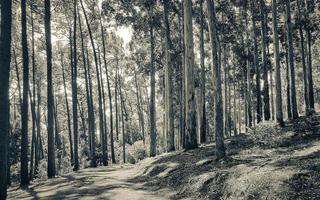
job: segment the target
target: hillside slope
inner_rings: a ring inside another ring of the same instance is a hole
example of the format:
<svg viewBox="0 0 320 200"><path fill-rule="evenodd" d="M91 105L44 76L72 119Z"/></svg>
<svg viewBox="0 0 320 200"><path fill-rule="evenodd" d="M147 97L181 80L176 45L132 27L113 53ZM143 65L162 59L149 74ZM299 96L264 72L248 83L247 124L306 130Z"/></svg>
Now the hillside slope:
<svg viewBox="0 0 320 200"><path fill-rule="evenodd" d="M214 155L214 144L209 144L194 150L169 153L153 158L146 159L135 165L110 167L90 168L81 170L77 173L68 174L56 179L45 181L39 181L25 189L13 188L9 189L9 199L135 199L289 199L320 199L320 145L319 116L314 116L307 118L302 118L292 123L287 123L285 128L280 128L272 123L266 123L257 127L247 135L241 134L226 140L227 158L216 162Z"/></svg>

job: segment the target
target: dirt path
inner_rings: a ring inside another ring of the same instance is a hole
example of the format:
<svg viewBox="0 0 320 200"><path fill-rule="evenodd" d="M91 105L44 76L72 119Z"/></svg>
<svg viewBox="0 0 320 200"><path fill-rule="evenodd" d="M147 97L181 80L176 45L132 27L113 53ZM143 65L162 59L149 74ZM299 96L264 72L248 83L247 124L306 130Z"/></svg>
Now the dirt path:
<svg viewBox="0 0 320 200"><path fill-rule="evenodd" d="M162 200L169 199L170 192L155 192L143 186L142 184L132 183L129 180L133 178L135 174L139 172L137 168L129 167L122 168L118 166L116 167L108 167L90 168L82 170L76 173L72 173L55 179L37 182L27 188L23 189L16 187L9 189L8 194L8 199L63 199L71 199L84 200L97 199L120 200L141 200L145 199Z"/></svg>

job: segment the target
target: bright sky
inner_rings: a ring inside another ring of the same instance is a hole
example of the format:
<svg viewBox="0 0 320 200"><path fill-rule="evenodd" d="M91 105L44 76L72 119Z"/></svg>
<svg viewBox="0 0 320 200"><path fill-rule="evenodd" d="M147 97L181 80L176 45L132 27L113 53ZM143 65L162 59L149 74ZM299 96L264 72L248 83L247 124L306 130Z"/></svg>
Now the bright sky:
<svg viewBox="0 0 320 200"><path fill-rule="evenodd" d="M118 27L116 33L117 35L123 39L124 43L124 48L131 40L132 36L132 32L131 28L127 27L123 27L125 26L121 27Z"/></svg>

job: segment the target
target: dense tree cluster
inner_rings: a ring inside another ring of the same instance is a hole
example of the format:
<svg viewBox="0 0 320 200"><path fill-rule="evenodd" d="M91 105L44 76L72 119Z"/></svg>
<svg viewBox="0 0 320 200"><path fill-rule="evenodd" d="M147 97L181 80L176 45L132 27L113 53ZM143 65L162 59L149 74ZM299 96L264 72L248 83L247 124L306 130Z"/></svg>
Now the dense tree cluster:
<svg viewBox="0 0 320 200"><path fill-rule="evenodd" d="M18 181L23 187L46 173L48 178L73 170L77 171L81 168L129 162L133 163L147 156L152 156L179 149L193 149L204 143L215 142L215 155L218 160L227 156L223 139L246 132L258 123L275 120L280 126L284 126L284 121L297 119L301 115L312 115L319 106L319 53L320 46L319 33L320 3L313 0L258 0L217 1L211 0L185 0L181 1L163 0L141 0L129 1L107 0L103 1L85 0L60 1L54 0L29 0L13 1L1 0L0 61L0 199L5 199L7 186ZM121 35L121 30L132 34Z"/></svg>

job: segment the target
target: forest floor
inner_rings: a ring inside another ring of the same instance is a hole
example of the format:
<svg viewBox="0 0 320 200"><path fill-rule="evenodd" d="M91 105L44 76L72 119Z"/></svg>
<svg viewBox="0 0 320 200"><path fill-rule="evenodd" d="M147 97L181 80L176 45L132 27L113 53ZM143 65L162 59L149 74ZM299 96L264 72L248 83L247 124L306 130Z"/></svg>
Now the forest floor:
<svg viewBox="0 0 320 200"><path fill-rule="evenodd" d="M214 144L204 145L197 149L164 154L156 157L146 159L135 165L123 166L91 168L81 170L76 173L71 173L52 180L37 182L25 189L15 188L9 188L9 199L117 199L121 200L130 199L156 199L270 199L320 199L320 115L313 115L286 124L285 128L281 128L272 123L265 123L258 126L247 134L241 134L226 140L227 157L217 162L214 156Z"/></svg>

